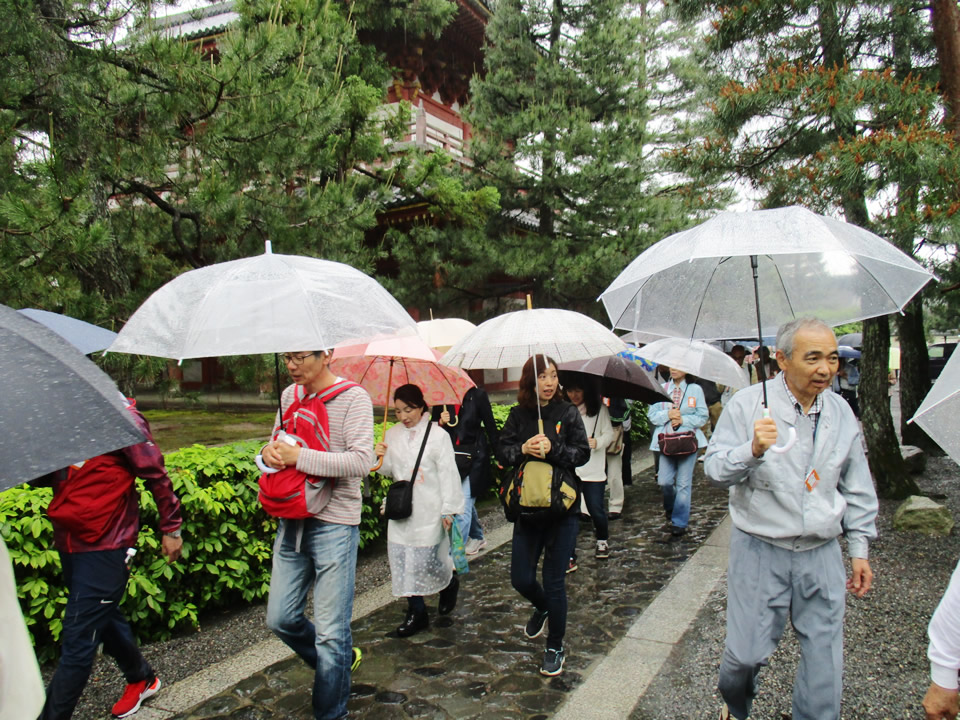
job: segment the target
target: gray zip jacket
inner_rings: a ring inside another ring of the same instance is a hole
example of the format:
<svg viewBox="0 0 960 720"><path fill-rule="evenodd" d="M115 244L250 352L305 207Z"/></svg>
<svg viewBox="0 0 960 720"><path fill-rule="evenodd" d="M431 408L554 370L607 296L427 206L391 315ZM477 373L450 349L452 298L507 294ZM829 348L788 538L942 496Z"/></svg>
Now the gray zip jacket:
<svg viewBox="0 0 960 720"><path fill-rule="evenodd" d="M828 391L822 393L823 406L815 435L810 419L800 415L791 403L782 378L767 382L768 402L778 430L778 445L782 445L791 427L797 428L798 440L792 449L782 455L768 451L760 458L754 458L751 449L754 421L762 417L762 389L759 384L740 390L725 407L709 443L705 457L705 472L711 485L730 488L729 508L733 523L740 530L779 547L799 551L811 549L844 534L851 557L867 559L869 541L876 537L877 497L861 442L859 426L848 404L840 396ZM819 480L810 474L815 470Z"/></svg>

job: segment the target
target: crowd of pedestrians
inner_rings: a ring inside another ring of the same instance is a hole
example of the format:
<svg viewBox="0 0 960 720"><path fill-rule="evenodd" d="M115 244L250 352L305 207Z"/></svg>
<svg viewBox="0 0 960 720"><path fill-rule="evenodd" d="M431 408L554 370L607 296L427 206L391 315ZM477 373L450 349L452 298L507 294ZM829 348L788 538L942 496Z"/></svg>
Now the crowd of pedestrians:
<svg viewBox="0 0 960 720"><path fill-rule="evenodd" d="M283 392L274 439L262 449L262 462L269 470L289 474L303 496L301 510L279 515L266 620L268 627L314 670L312 701L316 720L346 718L351 673L360 660L350 632L363 481L377 455L382 460L381 472L407 493L405 514L384 501L392 592L408 604L395 636L406 639L430 626L427 596L436 595L439 615L454 611L461 586L453 555L475 555L485 544L475 501L490 489L493 460L519 483L525 467L547 466L557 487L574 488L573 497L550 495L545 512L523 512L514 517L509 583L530 605L523 635L530 640L546 635L540 674L550 677L564 672L568 574L577 569L576 544L582 518L593 528L596 561L610 557L609 524L623 514L623 485L630 483L630 405L619 398L602 398L594 377L560 371L552 358L536 354L523 365L515 404L499 432L485 391L474 387L456 411L429 407L419 386L398 386L392 396L397 422L375 446L371 399L363 389L332 374L328 350L288 352L283 358L293 383ZM688 529L692 500L692 478L699 458L710 484L729 488L733 526L728 579L727 636L720 669L721 718L748 718L761 668L770 660L789 617L800 640L801 659L793 695L793 720L839 718L842 683L842 625L846 591L861 598L873 584L867 546L876 533L877 501L856 422L856 364L841 363L832 329L816 319L800 319L780 328L775 356L760 348L758 365L746 364L746 348L736 344L729 353L748 379L767 381L738 390L692 377L679 368L666 368L665 400L647 409L669 535L680 538ZM137 648L130 628L117 609L126 581L127 548L133 544L139 516L133 478L144 477L160 509L163 554L172 562L180 554L180 507L155 446L150 440L50 476L55 495L50 510L69 592L60 665L52 679L41 719L69 718L88 677L98 644L116 659L128 685L113 714L128 717L161 685ZM70 506L84 493L97 492L107 480L124 480L105 533L91 526L97 519ZM280 431L306 421L318 442L289 445ZM939 717L955 717L955 683L949 696L935 695ZM954 657L939 642L939 677L955 676ZM785 427L797 436L795 448L785 453L778 445ZM852 564L849 579L837 539L845 536ZM305 613L309 590L313 590L312 620ZM130 408L149 438L145 420Z"/></svg>

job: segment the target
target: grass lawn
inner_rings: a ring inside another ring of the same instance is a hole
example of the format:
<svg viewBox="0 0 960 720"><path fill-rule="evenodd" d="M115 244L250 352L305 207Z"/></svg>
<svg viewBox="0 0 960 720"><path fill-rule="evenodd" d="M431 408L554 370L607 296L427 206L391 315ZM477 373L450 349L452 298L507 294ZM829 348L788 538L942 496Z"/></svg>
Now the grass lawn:
<svg viewBox="0 0 960 720"><path fill-rule="evenodd" d="M168 453L198 443L204 445L218 445L241 440L256 439L265 439L269 436L275 417L275 411L240 411L236 412L175 409L177 410L148 410L143 413L148 420L156 443L163 453Z"/></svg>

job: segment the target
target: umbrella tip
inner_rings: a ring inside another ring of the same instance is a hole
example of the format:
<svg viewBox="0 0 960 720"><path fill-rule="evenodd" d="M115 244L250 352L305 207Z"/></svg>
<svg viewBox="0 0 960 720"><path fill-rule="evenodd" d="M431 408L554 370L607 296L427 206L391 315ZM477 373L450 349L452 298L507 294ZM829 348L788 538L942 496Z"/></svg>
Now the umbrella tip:
<svg viewBox="0 0 960 720"><path fill-rule="evenodd" d="M272 254L272 242L269 240L265 240L265 254Z"/></svg>

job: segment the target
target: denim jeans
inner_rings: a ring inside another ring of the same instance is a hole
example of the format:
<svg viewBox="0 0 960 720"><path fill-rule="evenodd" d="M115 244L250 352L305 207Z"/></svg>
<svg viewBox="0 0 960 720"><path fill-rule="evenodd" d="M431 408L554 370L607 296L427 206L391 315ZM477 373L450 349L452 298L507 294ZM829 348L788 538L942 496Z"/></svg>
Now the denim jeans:
<svg viewBox="0 0 960 720"><path fill-rule="evenodd" d="M697 462L698 452L683 456L669 456L661 453L659 461L658 481L663 493L663 502L665 511L670 515L672 525L681 528L687 528L689 521L692 490L692 477Z"/></svg>
<svg viewBox="0 0 960 720"><path fill-rule="evenodd" d="M152 679L154 672L138 648L130 626L117 608L124 594L128 575L125 559L125 549L76 553L61 553L61 562L69 595L64 617L61 638L62 645L60 662L47 690L47 696L40 720L57 720L70 718L89 677L98 645L102 642L106 653L114 658L129 684Z"/></svg>
<svg viewBox="0 0 960 720"><path fill-rule="evenodd" d="M462 480L462 488L465 502L464 507L464 512L455 516L461 535L465 542L469 539L483 540L484 536L476 507L475 499L472 495L469 476Z"/></svg>
<svg viewBox="0 0 960 720"><path fill-rule="evenodd" d="M267 616L267 626L315 671L312 700L315 720L334 720L346 716L350 691L350 670L352 659L352 637L350 623L352 615L359 527L326 523L309 517L305 520L281 519L275 541ZM313 623L305 615L307 594L312 585L314 596ZM298 552L298 530L303 529Z"/></svg>
<svg viewBox="0 0 960 720"><path fill-rule="evenodd" d="M548 629L547 648L562 649L565 632L567 611L567 597L565 589L566 571L575 546L578 526L577 516L570 514L552 523L541 525L529 523L520 518L514 525L511 564L511 582L513 587L540 611L548 611ZM543 557L542 585L536 581L536 573L541 553Z"/></svg>
<svg viewBox="0 0 960 720"><path fill-rule="evenodd" d="M585 501L588 513L593 521L596 536L596 540L608 540L609 536L608 527L608 519L604 504L604 494L606 483L602 482L581 482L580 486L582 495Z"/></svg>

